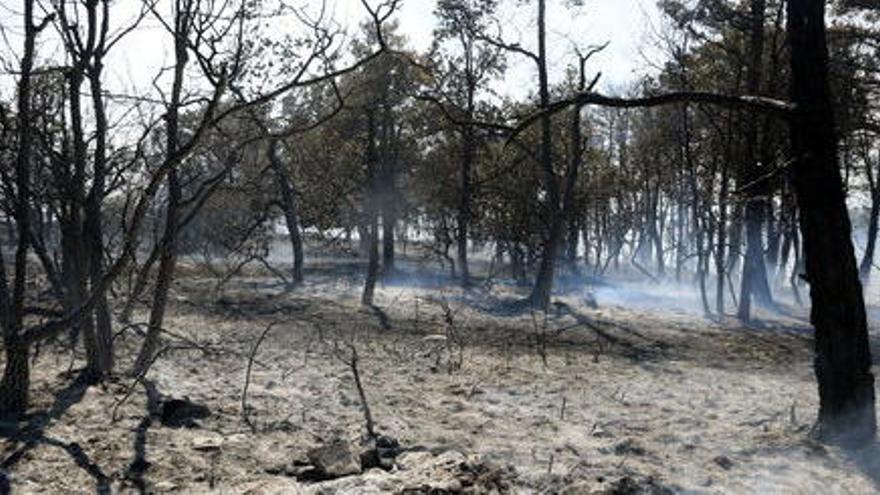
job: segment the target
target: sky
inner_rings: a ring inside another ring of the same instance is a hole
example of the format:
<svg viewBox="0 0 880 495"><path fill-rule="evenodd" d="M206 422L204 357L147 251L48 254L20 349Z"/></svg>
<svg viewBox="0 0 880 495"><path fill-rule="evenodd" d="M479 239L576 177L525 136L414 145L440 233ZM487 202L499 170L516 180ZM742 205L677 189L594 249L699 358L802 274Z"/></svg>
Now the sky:
<svg viewBox="0 0 880 495"><path fill-rule="evenodd" d="M548 0L548 48L551 60L551 77L558 80L562 78L566 66L575 60L574 47L586 48L606 42L610 45L594 58L587 70L593 73L601 71L600 87L616 90L628 85L653 71L650 61L659 59L651 36L661 21L655 0L583 0L581 6L572 8L570 0ZM536 47L535 33L536 1L502 0L500 12L503 39L508 42L517 42L526 47ZM406 34L414 48L425 51L430 44L435 22L433 14L435 0L403 0L398 17L402 32ZM521 96L532 89L528 83L534 79L534 64L519 57L510 57L511 68L503 87L511 96ZM356 25L364 10L359 0L336 0L335 11L348 25Z"/></svg>
<svg viewBox="0 0 880 495"><path fill-rule="evenodd" d="M574 61L574 46L586 49L593 45L609 42L609 46L592 60L588 68L589 77L601 71L600 88L609 92L620 92L644 75L654 72L651 62L659 59L651 37L660 22L655 0L582 0L580 6L571 7L572 0L548 0L548 43L551 83L562 80L566 67ZM167 31L154 19L149 19L114 48L105 66L106 87L115 93L160 96L152 80L162 67L167 67L172 60ZM413 49L423 51L429 47L435 23L433 12L436 0L403 0L395 17ZM501 7L498 14L505 42L516 42L526 47L535 47L535 1L500 0ZM534 93L535 70L533 62L512 54L508 60L509 69L503 80L495 83L494 89L506 96L522 98ZM0 6L0 26L4 42L0 52L7 68L20 50L20 35L21 16L19 2L3 2ZM367 17L360 0L327 0L328 9L338 23L351 33L356 33L358 24ZM114 0L111 7L112 25L118 29L130 22L141 4L141 0ZM40 47L40 54L46 60L62 53L57 43L51 43L47 32ZM315 11L321 4L316 0L286 0L295 5ZM8 99L14 79L7 73L0 83L0 89ZM373 5L379 0L369 0Z"/></svg>

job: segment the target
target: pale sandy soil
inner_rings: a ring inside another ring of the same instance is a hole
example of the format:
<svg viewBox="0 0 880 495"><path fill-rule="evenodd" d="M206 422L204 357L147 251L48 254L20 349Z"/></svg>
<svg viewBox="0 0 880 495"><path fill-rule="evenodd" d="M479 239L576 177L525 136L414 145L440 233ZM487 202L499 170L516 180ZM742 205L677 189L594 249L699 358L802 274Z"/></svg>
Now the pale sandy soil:
<svg viewBox="0 0 880 495"><path fill-rule="evenodd" d="M185 397L210 409L211 414L190 428L165 426L149 414L144 387L138 385L114 414L114 408L132 385L123 375L107 386L86 389L70 384L69 359L59 345L43 347L35 366L34 413L20 441L0 439L4 478L14 493L168 492L205 493L455 493L459 488L476 493L633 493L620 480L626 477L649 493L741 493L875 493L878 488L873 450L854 454L818 444L809 438L817 401L811 366L811 335L801 317L769 317L755 328L745 328L730 320L712 321L691 310L675 292L627 293L636 309L624 309L608 292L597 291L599 309L585 306L582 291L561 297L546 321L514 307L516 290L499 286L488 292L387 285L377 292L377 311L359 307L356 280L315 277L307 286L286 295L262 278L235 282L221 295L208 290L210 281L189 278L177 284L167 329L187 339L167 338L170 349L155 362L148 377L162 397ZM358 350L361 378L380 433L396 438L407 452L391 472L378 470L324 482L298 481L294 475L307 450L337 438L356 441L363 433L364 420L350 369L339 356L347 356L350 343ZM242 388L249 354L261 331L275 321L255 355L248 396L249 413L256 434L242 420ZM121 370L130 364L140 337L128 331L119 338ZM442 301L451 309L452 326L447 320Z"/></svg>

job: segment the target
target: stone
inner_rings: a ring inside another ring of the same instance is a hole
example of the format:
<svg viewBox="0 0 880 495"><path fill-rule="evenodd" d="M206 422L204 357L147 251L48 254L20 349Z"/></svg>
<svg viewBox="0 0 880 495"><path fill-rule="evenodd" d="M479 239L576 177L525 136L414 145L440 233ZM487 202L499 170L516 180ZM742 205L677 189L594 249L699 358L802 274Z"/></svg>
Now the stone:
<svg viewBox="0 0 880 495"><path fill-rule="evenodd" d="M192 440L192 447L194 450L207 452L220 450L223 440L221 437L204 435L206 436L198 436Z"/></svg>
<svg viewBox="0 0 880 495"><path fill-rule="evenodd" d="M308 460L325 478L330 479L361 473L362 469L360 461L349 442L341 439L337 439L325 445L311 449L307 453Z"/></svg>

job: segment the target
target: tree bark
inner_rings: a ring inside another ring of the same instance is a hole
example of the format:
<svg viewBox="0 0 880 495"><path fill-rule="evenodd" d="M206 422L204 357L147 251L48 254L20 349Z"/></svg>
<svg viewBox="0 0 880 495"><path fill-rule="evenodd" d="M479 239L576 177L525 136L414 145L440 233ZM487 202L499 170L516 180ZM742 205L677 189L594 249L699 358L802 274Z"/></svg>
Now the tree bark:
<svg viewBox="0 0 880 495"><path fill-rule="evenodd" d="M89 279L92 287L98 286L105 275L103 221L102 205L106 192L106 145L108 125L103 96L101 77L103 66L103 53L105 48L102 43L95 50L94 59L88 75L95 119L95 141L92 188L87 198L84 228L85 237L89 245ZM93 380L101 380L113 370L114 360L112 343L113 335L112 323L106 293L100 293L95 306L95 363L90 375ZM108 4L106 0L102 4L104 8L100 39L105 40L108 28ZM97 23L97 3L87 3L89 22L93 25Z"/></svg>
<svg viewBox="0 0 880 495"><path fill-rule="evenodd" d="M270 163L275 173L278 184L282 209L284 214L287 231L293 254L293 262L292 275L294 285L300 285L303 281L303 270L304 260L302 234L300 230L295 191L281 160L278 140L272 139L269 145L269 153Z"/></svg>
<svg viewBox="0 0 880 495"><path fill-rule="evenodd" d="M788 31L791 53L791 97L798 109L790 124L791 142L794 155L794 185L798 203L806 269L812 303L811 320L815 328L815 371L818 383L820 404L818 419L821 433L828 440L862 444L873 441L876 430L874 384L864 302L851 237L851 228L838 161L837 139L830 90L823 0L790 0L787 5Z"/></svg>
<svg viewBox="0 0 880 495"><path fill-rule="evenodd" d="M172 170L168 176L168 202L166 206L165 224L164 231L159 250L159 263L153 295L146 336L134 365L130 373L133 376L140 376L146 372L158 349L160 337L163 327L169 292L173 280L177 256L178 224L180 203L182 194L176 170Z"/></svg>
<svg viewBox="0 0 880 495"><path fill-rule="evenodd" d="M867 232L867 241L865 249L860 265L859 271L861 280L866 284L869 280L874 261L874 255L876 248L876 241L878 233L878 222L880 222L880 191L872 191L872 199Z"/></svg>
<svg viewBox="0 0 880 495"><path fill-rule="evenodd" d="M24 303L27 277L27 263L28 239L30 228L31 173L32 151L31 79L35 55L35 43L38 29L34 22L34 0L24 0L24 51L21 59L18 85L17 106L18 148L16 158L16 197L14 214L17 227L17 243L15 255L12 293L7 289L5 274L0 285L0 307L3 311L3 316L0 320L3 324L3 338L6 351L6 361L0 385L0 415L20 416L27 410L29 394L29 342L23 338Z"/></svg>
<svg viewBox="0 0 880 495"><path fill-rule="evenodd" d="M365 195L365 207L368 224L367 232L368 236L368 262L364 288L362 293L361 304L368 306L373 306L374 292L379 270L379 252L378 239L379 233L377 200L378 190L376 139L376 124L373 112L369 108L367 112L367 138L365 155L367 183L367 191Z"/></svg>
<svg viewBox="0 0 880 495"><path fill-rule="evenodd" d="M456 238L458 263L461 283L462 287L467 287L471 284L468 258L468 246L469 224L471 213L471 171L473 164L475 152L475 142L474 129L471 124L466 124L462 130L462 142L461 161L459 171L459 206L457 214L457 234ZM469 81L467 99L467 119L471 122L474 118L474 87Z"/></svg>
<svg viewBox="0 0 880 495"><path fill-rule="evenodd" d="M382 91L381 153L381 162L377 168L377 179L381 182L380 201L378 207L381 211L382 239L382 275L391 276L395 269L395 230L397 217L396 178L397 140L393 115L393 110L387 87ZM378 235L377 229L373 235Z"/></svg>
<svg viewBox="0 0 880 495"><path fill-rule="evenodd" d="M24 413L28 407L30 379L29 354L30 345L19 337L9 338L4 340L6 362L2 379L0 383L0 416L9 415L18 416Z"/></svg>
<svg viewBox="0 0 880 495"><path fill-rule="evenodd" d="M180 207L182 192L175 165L169 170L167 178L167 199L164 230L159 252L159 265L148 324L146 337L131 372L132 376L142 376L148 369L158 348L160 336L163 326L169 292L173 279L176 265L179 233ZM175 56L174 75L166 119L165 146L165 156L169 157L176 154L180 145L179 118L185 70L188 59L187 37L194 13L183 7L176 12L174 38Z"/></svg>
<svg viewBox="0 0 880 495"><path fill-rule="evenodd" d="M137 271L134 284L119 317L119 321L126 324L130 322L134 308L145 291L149 280L149 276L152 268L158 260L161 252L161 241L153 246L148 257Z"/></svg>
<svg viewBox="0 0 880 495"><path fill-rule="evenodd" d="M764 185L755 183L760 180L761 169L758 165L758 127L759 115L755 112L749 112L745 126L745 158L739 178L740 182L739 186L746 189L746 200L744 221L746 233L746 250L744 259L737 316L741 321L749 321L751 316L751 304L753 295L762 305L771 305L772 301L767 280L762 234L765 210L765 202L757 189L766 190ZM759 94L761 84L764 43L765 0L750 0L750 36L749 49L751 58L746 71L746 90L748 94Z"/></svg>

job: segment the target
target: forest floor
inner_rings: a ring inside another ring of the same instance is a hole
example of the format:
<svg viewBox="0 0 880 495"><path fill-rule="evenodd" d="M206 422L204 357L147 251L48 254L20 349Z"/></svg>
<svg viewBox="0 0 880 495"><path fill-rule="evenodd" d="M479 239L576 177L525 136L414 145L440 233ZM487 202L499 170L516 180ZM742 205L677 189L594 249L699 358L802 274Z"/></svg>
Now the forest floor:
<svg viewBox="0 0 880 495"><path fill-rule="evenodd" d="M361 307L356 269L311 265L306 285L288 293L268 278L235 279L221 292L213 290L214 280L184 273L175 286L163 351L150 369L145 386L120 375L104 386L86 388L72 381L71 369L82 365L82 355L72 361L62 342L42 347L34 365L33 413L14 436L9 425L0 441L0 493L10 488L15 493L206 493L459 493L845 493L862 494L880 491L880 456L871 449L855 454L817 443L809 436L817 407L811 355L811 334L802 309L790 309L791 316L761 314L761 323L746 328L732 319L708 320L672 289L650 290L622 283L590 291L599 306L594 308L583 289L558 296L548 317L533 315L517 303L524 291L504 285L464 292L431 279L392 283L378 287L375 308ZM378 433L397 440L401 449L393 463L336 479L317 481L308 450L326 445L358 451L366 426L351 365L352 349L357 350L357 368ZM119 370L130 366L141 338L131 329L118 336ZM208 407L179 419L166 407L175 398ZM250 372L244 420L242 395L250 357L260 336Z"/></svg>

